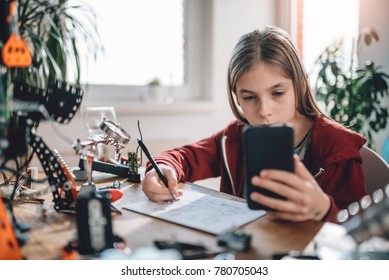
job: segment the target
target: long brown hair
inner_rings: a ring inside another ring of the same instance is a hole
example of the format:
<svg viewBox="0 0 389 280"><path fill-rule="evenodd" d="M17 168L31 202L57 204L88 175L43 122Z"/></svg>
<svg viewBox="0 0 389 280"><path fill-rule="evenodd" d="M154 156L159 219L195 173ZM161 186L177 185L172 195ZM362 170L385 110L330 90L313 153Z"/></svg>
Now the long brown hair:
<svg viewBox="0 0 389 280"><path fill-rule="evenodd" d="M281 70L284 75L292 80L295 93L296 105L296 110L303 115L310 117L320 115L324 115L319 108L312 94L309 84L306 72L288 33L277 27L270 26L260 30L255 30L242 36L239 40L235 47L229 64L228 73L228 96L230 105L233 112L237 119L245 123L248 123L236 99L236 83L241 76L260 62L265 62L271 65L276 66Z"/></svg>

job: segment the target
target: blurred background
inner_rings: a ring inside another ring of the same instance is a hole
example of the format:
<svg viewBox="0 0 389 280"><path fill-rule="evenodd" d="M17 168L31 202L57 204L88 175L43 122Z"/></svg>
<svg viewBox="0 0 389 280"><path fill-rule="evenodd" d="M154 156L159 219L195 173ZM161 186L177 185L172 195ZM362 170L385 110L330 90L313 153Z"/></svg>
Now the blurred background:
<svg viewBox="0 0 389 280"><path fill-rule="evenodd" d="M75 117L69 124L60 126L61 131L71 138L86 139L88 133L85 125L84 116L86 107L111 106L115 108L117 122L132 136L125 150L134 151L137 145L135 140L139 135L137 125L139 119L144 141L154 156L164 150L189 143L207 137L223 128L234 118L230 110L227 98L226 80L228 64L232 50L239 37L250 31L270 25L280 26L291 34L303 60L314 89L322 64L316 60L325 52L327 47L344 38L341 66L348 70L371 60L385 73L389 73L389 16L389 2L385 0L315 0L169 0L112 0L108 3L101 0L86 1L94 11L101 49L92 58L89 48L79 48L81 69L79 80L86 93L80 109ZM42 136L51 148L57 149L70 165L77 165L78 159L69 144L59 138L47 123L41 122L37 133ZM389 125L377 132L372 131L374 148L379 154L383 153L384 142L389 137ZM389 104L388 96L381 97L378 93L378 105L385 106ZM69 67L68 80L72 82L73 69ZM381 114L380 119L388 120L387 115ZM346 108L351 105L342 101ZM325 102L321 101L324 110Z"/></svg>

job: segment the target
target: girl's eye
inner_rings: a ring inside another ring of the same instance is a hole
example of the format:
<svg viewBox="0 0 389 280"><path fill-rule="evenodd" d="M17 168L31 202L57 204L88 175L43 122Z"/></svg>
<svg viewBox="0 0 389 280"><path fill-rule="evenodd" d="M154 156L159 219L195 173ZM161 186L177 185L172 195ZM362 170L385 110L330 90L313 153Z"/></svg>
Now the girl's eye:
<svg viewBox="0 0 389 280"><path fill-rule="evenodd" d="M255 99L255 96L247 96L243 97L243 100L251 100Z"/></svg>
<svg viewBox="0 0 389 280"><path fill-rule="evenodd" d="M273 92L272 95L278 97L276 96L281 96L285 93L282 91L276 91L278 92Z"/></svg>

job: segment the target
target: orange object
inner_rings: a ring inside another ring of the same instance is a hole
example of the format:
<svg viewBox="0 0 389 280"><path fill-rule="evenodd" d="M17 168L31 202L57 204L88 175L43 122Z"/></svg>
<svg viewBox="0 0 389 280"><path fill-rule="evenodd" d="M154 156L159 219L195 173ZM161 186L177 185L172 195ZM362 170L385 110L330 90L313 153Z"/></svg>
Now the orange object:
<svg viewBox="0 0 389 280"><path fill-rule="evenodd" d="M76 188L76 185L74 177L73 177L69 167L63 158L60 154L55 148L53 151L56 158L60 164L68 181L70 185L72 195L74 199L77 199L78 195ZM60 197L62 197L63 189L63 185L60 191Z"/></svg>
<svg viewBox="0 0 389 280"><path fill-rule="evenodd" d="M65 247L61 249L61 259L64 260L77 260L78 258L78 254L74 249Z"/></svg>
<svg viewBox="0 0 389 280"><path fill-rule="evenodd" d="M9 39L7 41L2 50L2 54L3 60L4 65L10 68L13 67L27 67L31 65L32 59L31 55L27 46L19 34L14 33L10 35Z"/></svg>
<svg viewBox="0 0 389 280"><path fill-rule="evenodd" d="M115 189L111 189L113 190L109 190L109 192L111 196L111 202L114 202L120 199L121 197L122 199L123 193L121 190Z"/></svg>
<svg viewBox="0 0 389 280"><path fill-rule="evenodd" d="M6 18L7 23L10 24L11 24L11 22L14 16L17 16L17 1L12 1L11 3L10 1L9 8L10 6L9 11L9 13Z"/></svg>
<svg viewBox="0 0 389 280"><path fill-rule="evenodd" d="M9 13L6 20L10 27L11 33L7 41L4 45L2 49L2 57L4 65L9 68L16 67L27 67L31 65L32 61L31 54L26 44L22 38L19 33L18 24L17 1L12 1L10 4L10 8Z"/></svg>
<svg viewBox="0 0 389 280"><path fill-rule="evenodd" d="M0 196L0 260L21 260L22 258L18 243L16 239L15 235L4 204L2 199Z"/></svg>
<svg viewBox="0 0 389 280"><path fill-rule="evenodd" d="M118 200L123 196L123 192L121 190L117 189L109 189L104 190L98 190L97 193L100 194L104 194L108 193L110 194L111 202L114 202Z"/></svg>

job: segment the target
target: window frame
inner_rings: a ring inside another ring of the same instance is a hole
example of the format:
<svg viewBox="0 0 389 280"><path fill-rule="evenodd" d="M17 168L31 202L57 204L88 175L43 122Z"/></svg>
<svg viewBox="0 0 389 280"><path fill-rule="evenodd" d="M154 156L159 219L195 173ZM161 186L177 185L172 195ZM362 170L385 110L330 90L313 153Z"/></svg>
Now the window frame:
<svg viewBox="0 0 389 280"><path fill-rule="evenodd" d="M185 15L184 26L184 32L186 48L184 61L185 73L184 82L186 83L182 86L157 86L157 94L166 94L173 92L176 101L207 101L211 100L210 90L211 70L211 62L210 58L212 29L212 1L206 0L186 0L184 3L184 11ZM132 103L141 103L135 106L141 106L142 94L145 90L145 86L119 85L83 84L82 86L85 90L85 106L100 106L108 101L113 105L122 107Z"/></svg>

